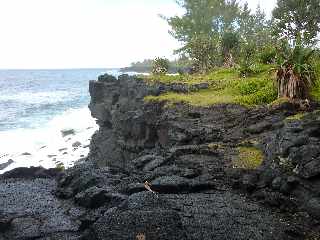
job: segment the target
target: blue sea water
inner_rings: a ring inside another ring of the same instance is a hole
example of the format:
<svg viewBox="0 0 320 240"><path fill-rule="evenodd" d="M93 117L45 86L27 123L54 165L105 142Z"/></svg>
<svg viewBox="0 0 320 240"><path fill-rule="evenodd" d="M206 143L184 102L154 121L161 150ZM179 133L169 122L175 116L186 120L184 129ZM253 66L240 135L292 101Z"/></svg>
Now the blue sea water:
<svg viewBox="0 0 320 240"><path fill-rule="evenodd" d="M0 70L0 174L11 169L18 167L43 166L47 168L54 167L58 164L63 163L67 168L71 166L80 158L87 155L89 150L88 146L91 136L98 128L88 109L88 105L90 101L89 88L89 80L95 80L101 74L108 73L117 76L120 74L118 69L71 69L69 70ZM73 128L75 135L65 137L61 134L61 130ZM8 162L11 158L14 162L8 167L1 170L1 164ZM82 147L74 148L73 146L75 142L80 142Z"/></svg>
<svg viewBox="0 0 320 240"><path fill-rule="evenodd" d="M1 111L0 118L0 131L21 128L37 128L49 121L55 116L61 114L69 109L77 109L87 106L89 102L88 84L89 80L97 79L97 75L108 72L118 76L118 69L112 69L108 70L102 69L79 69L73 70L0 70L0 107Z"/></svg>

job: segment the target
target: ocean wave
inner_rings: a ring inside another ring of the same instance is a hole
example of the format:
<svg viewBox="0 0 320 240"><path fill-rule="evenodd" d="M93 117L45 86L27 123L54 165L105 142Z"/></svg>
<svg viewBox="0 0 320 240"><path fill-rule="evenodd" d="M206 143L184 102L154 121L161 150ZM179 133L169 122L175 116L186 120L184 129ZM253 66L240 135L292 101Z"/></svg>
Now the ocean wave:
<svg viewBox="0 0 320 240"><path fill-rule="evenodd" d="M11 159L15 162L1 172L18 167L43 166L47 168L54 167L59 163L61 163L67 167L72 165L75 161L88 154L88 147L92 135L98 128L94 120L91 116L89 109L87 107L79 109L70 109L55 117L41 127L32 129L23 129L23 128L4 131L0 131L0 144L1 148L0 152L0 156L5 156L0 159L0 163L3 163ZM75 134L65 137L63 136L61 130L72 129ZM80 142L82 147L76 148L72 145L76 142Z"/></svg>
<svg viewBox="0 0 320 240"><path fill-rule="evenodd" d="M23 92L15 94L8 94L4 95L4 94L0 95L0 102L20 102L24 104L49 104L66 101L68 99L73 99L75 96L71 93L67 91L59 90L61 91L40 92Z"/></svg>

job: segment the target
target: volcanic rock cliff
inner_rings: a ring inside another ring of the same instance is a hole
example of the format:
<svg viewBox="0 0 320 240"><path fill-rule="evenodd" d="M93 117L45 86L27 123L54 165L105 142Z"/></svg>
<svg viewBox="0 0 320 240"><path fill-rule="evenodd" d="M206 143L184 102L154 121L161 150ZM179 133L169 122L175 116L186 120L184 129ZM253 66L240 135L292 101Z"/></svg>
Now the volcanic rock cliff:
<svg viewBox="0 0 320 240"><path fill-rule="evenodd" d="M33 169L18 169L1 176L0 187L0 239L86 239L90 240L115 239L161 240L166 239L220 239L320 239L320 111L310 105L307 113L298 114L301 105L287 102L267 106L252 108L229 104L222 104L209 107L195 107L184 104L169 105L164 102L147 102L143 99L149 95L158 95L167 91L188 92L208 88L207 84L190 85L178 84L148 83L141 79L124 75L117 79L107 74L90 83L91 102L89 107L100 128L93 137L89 156L76 166L60 174L53 170ZM20 200L11 200L18 196Z"/></svg>

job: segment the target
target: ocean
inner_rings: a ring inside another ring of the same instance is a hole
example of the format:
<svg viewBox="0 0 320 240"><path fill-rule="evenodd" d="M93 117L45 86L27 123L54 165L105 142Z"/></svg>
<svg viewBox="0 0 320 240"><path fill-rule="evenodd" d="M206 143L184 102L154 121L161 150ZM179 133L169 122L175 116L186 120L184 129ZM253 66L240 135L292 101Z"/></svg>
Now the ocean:
<svg viewBox="0 0 320 240"><path fill-rule="evenodd" d="M68 70L0 70L0 107L1 111L0 118L0 174L17 167L42 166L46 168L61 166L67 168L73 165L78 159L86 156L89 151L89 145L91 136L98 128L90 114L88 107L90 100L90 96L88 90L89 80L95 80L101 74L108 73L117 76L120 74L118 69L72 69ZM72 134L63 137L62 131L71 130Z"/></svg>

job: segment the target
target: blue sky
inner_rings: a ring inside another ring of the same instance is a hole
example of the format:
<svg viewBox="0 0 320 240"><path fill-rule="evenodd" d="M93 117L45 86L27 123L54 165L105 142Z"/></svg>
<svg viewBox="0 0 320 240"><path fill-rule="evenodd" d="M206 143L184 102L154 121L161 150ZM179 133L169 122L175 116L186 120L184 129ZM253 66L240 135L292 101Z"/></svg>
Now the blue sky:
<svg viewBox="0 0 320 240"><path fill-rule="evenodd" d="M179 43L168 34L169 28L165 21L158 17L158 13L169 16L181 14L182 10L176 5L174 0L0 0L0 68L74 68L97 67L120 67L128 65L134 61L160 56L173 58L172 51L178 47ZM276 0L248 0L250 7L255 8L259 2L269 14Z"/></svg>

